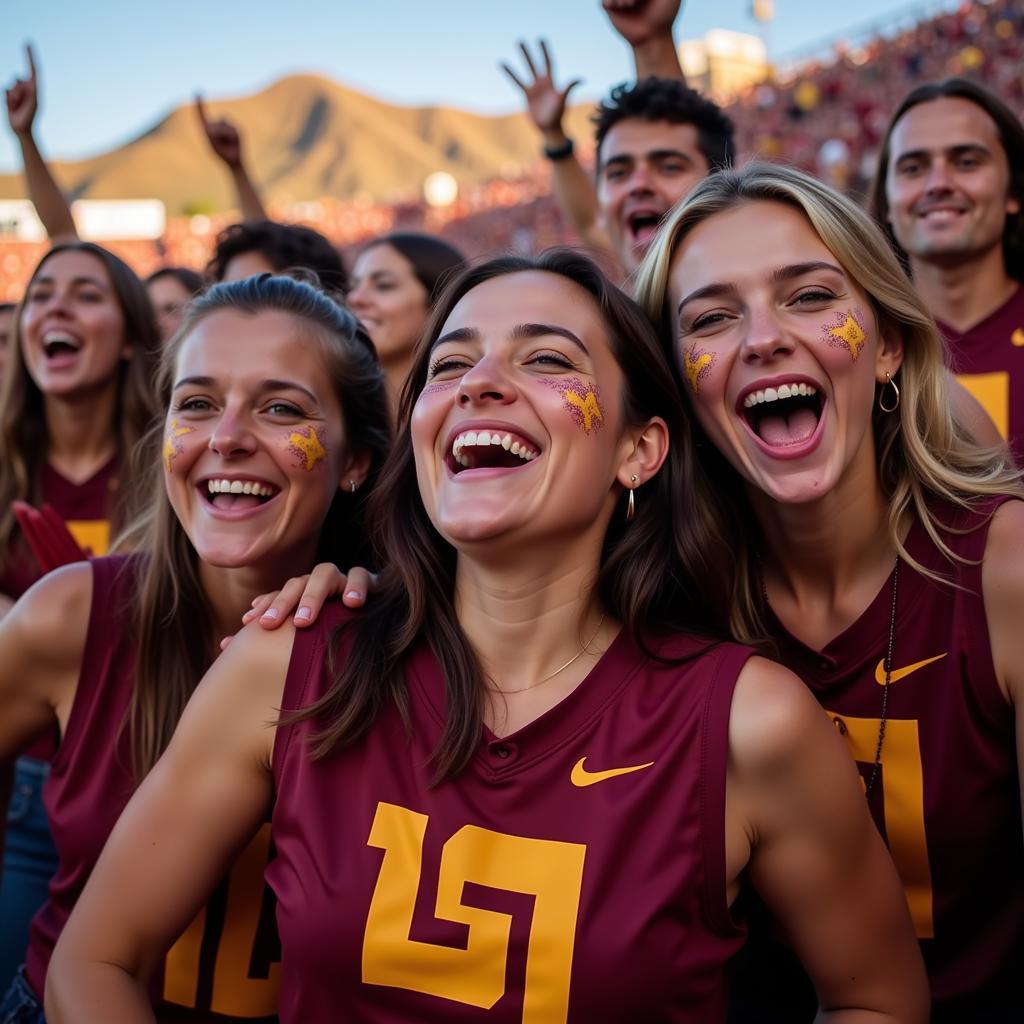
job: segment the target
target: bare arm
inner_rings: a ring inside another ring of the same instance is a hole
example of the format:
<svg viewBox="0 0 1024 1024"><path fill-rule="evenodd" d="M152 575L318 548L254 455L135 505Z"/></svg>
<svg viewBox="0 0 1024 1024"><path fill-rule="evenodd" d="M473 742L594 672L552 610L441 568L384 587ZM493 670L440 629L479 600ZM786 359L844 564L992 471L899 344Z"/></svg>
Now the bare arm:
<svg viewBox="0 0 1024 1024"><path fill-rule="evenodd" d="M197 94L195 102L197 113L203 130L212 151L227 167L232 178L240 211L244 221L249 222L269 219L260 197L249 175L243 159L241 138L237 127L225 119L211 121L208 117L202 97Z"/></svg>
<svg viewBox="0 0 1024 1024"><path fill-rule="evenodd" d="M685 75L679 60L672 32L673 25L681 6L681 0L602 0L602 6L616 32L626 40L632 49L637 80L652 76L679 80L685 83Z"/></svg>
<svg viewBox="0 0 1024 1024"><path fill-rule="evenodd" d="M1017 769L1021 780L1022 816L1024 821L1024 631L1021 627L1024 622L1024 503L1014 501L1002 505L994 515L987 540L982 569L982 583L985 609L988 622L993 661L998 681L1013 709L1016 731Z"/></svg>
<svg viewBox="0 0 1024 1024"><path fill-rule="evenodd" d="M504 61L501 66L506 75L522 93L531 119L541 135L546 149L557 150L567 145L570 141L563 128L564 113L569 94L581 81L573 79L562 90L555 87L553 65L547 41L539 40L543 70L539 70L526 44L522 42L518 44L529 74L521 77ZM598 224L597 198L594 183L573 152L564 157L551 161L553 189L560 208L571 226L586 243L603 252L614 253L609 240Z"/></svg>
<svg viewBox="0 0 1024 1024"><path fill-rule="evenodd" d="M115 828L53 954L46 981L46 1015L51 1024L92 1024L150 1022L154 1020L145 985L167 950L201 908L246 841L258 831L274 795L270 767L274 730L267 725L277 718L294 634L290 629L270 633L249 626L216 661L188 704L167 751L136 792Z"/></svg>
<svg viewBox="0 0 1024 1024"><path fill-rule="evenodd" d="M752 659L741 673L734 696L729 733L731 759L727 801L727 835L731 878L748 852L748 878L784 928L815 985L821 1007L818 1021L849 1024L926 1022L928 1015L928 983L897 872L870 818L855 766L832 724L807 689L787 669L762 659Z"/></svg>
<svg viewBox="0 0 1024 1024"><path fill-rule="evenodd" d="M41 154L33 134L33 126L38 107L38 75L32 47L27 44L25 48L29 70L28 79L16 79L12 87L5 91L9 124L18 141L22 155L24 172L28 194L51 241L57 242L78 237L69 204L57 184L46 161Z"/></svg>

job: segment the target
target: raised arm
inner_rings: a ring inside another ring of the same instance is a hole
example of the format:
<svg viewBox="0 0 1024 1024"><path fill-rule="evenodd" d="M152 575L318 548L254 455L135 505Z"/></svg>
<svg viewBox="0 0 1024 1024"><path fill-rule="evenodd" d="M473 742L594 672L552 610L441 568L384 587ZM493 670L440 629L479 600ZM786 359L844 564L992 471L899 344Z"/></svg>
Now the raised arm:
<svg viewBox="0 0 1024 1024"><path fill-rule="evenodd" d="M637 80L652 76L663 78L677 79L685 83L685 78L673 37L673 25L681 6L681 0L602 0L602 6L614 29L630 46L633 55Z"/></svg>
<svg viewBox="0 0 1024 1024"><path fill-rule="evenodd" d="M271 758L274 730L267 725L277 718L294 634L288 630L269 633L249 626L217 660L189 702L167 751L139 788L117 824L55 949L46 980L46 1016L50 1024L83 1024L152 1022L154 1018L145 985L168 949L202 907L244 844L257 832L272 801Z"/></svg>
<svg viewBox="0 0 1024 1024"><path fill-rule="evenodd" d="M821 1009L818 1021L848 1024L915 1024L928 1019L928 983L897 872L870 818L856 768L831 721L799 680L779 665L755 657L744 669L736 685L729 730L731 760L727 800L730 877L746 857L749 878L792 942L817 991Z"/></svg>
<svg viewBox="0 0 1024 1024"><path fill-rule="evenodd" d="M551 161L553 186L560 208L572 227L586 243L603 252L613 253L608 237L598 225L597 199L594 182L581 165L573 150L573 143L562 127L569 93L581 82L576 78L560 89L555 85L553 63L547 41L539 40L539 46L544 68L540 71L524 41L518 44L528 72L521 77L508 63L503 62L500 67L523 95L529 116L542 136L545 156Z"/></svg>
<svg viewBox="0 0 1024 1024"><path fill-rule="evenodd" d="M237 201L244 221L250 222L270 219L260 197L249 175L243 159L241 138L237 127L224 118L210 121L201 95L196 95L195 104L200 123L212 151L228 168L235 188Z"/></svg>
<svg viewBox="0 0 1024 1024"><path fill-rule="evenodd" d="M24 173L28 194L51 241L57 242L78 237L70 207L54 178L47 163L41 154L33 134L33 125L38 110L39 80L32 45L26 44L25 49L29 71L27 79L17 79L5 93L9 124L18 141L22 155Z"/></svg>
<svg viewBox="0 0 1024 1024"><path fill-rule="evenodd" d="M982 567L982 584L985 610L988 623L993 662L999 682L1012 709L1015 723L1018 776L1021 780L1022 822L1024 826L1024 631L1021 627L1024 622L1024 502L1012 501L1001 506L995 513L989 531Z"/></svg>

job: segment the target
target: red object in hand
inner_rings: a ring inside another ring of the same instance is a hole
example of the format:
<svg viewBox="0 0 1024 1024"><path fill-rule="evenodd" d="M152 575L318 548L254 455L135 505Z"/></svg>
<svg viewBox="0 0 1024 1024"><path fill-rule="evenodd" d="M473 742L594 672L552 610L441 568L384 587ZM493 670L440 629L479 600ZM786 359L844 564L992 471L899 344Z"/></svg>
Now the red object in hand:
<svg viewBox="0 0 1024 1024"><path fill-rule="evenodd" d="M89 553L81 548L58 513L49 504L44 504L40 510L23 501L14 501L12 506L16 519L30 549L44 574L64 565L85 560L89 557Z"/></svg>

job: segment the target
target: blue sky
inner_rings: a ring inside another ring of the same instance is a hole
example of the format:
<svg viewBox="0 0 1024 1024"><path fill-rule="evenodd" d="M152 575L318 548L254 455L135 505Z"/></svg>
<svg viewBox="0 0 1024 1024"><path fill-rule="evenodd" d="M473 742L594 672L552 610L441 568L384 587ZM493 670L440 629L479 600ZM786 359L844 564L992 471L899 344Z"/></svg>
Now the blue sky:
<svg viewBox="0 0 1024 1024"><path fill-rule="evenodd" d="M631 74L628 48L612 31L595 0L238 0L177 0L155 3L132 0L3 0L0 80L5 86L25 68L20 44L27 39L34 41L42 75L43 107L36 128L47 156L72 159L100 152L137 134L200 88L210 98L244 95L296 70L321 73L385 99L410 104L441 102L491 113L518 109L518 95L497 68L498 60L515 56L515 39L543 35L551 41L559 73L586 79L577 97L591 99ZM773 52L783 54L874 21L885 23L892 11L909 9L890 0L859 0L855 6L819 0L775 0L776 19L768 35ZM712 26L756 32L748 0L688 0L677 28L677 39L700 36ZM18 167L15 144L5 122L0 133L0 170ZM922 11L952 4L938 0L920 0Z"/></svg>

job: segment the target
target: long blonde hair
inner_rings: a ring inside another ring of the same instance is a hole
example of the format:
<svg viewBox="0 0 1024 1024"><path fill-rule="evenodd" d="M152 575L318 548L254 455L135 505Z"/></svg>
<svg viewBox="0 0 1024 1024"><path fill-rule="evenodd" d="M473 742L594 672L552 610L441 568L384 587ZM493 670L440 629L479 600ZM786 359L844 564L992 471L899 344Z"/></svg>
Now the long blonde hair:
<svg viewBox="0 0 1024 1024"><path fill-rule="evenodd" d="M777 202L799 210L806 217L826 247L869 298L880 330L896 330L902 339L905 354L896 378L902 398L897 412L889 415L874 407L873 428L881 487L889 502L888 527L891 539L902 556L921 571L900 541L908 516L919 519L938 548L952 562L955 556L940 534L942 526L932 506L935 500L965 508L986 497L1007 494L1024 497L1020 479L1007 450L981 448L951 409L944 343L930 315L873 220L847 198L808 175L785 166L755 162L738 170L718 172L703 181L670 215L637 273L636 298L659 326L662 339L677 366L674 319L668 305L670 264L682 241L700 222L747 202ZM737 552L737 579L732 601L732 623L737 638L752 640L764 637L756 559L757 537L751 536L749 518L734 516L730 528ZM707 462L714 481L746 506L738 476L717 453Z"/></svg>

